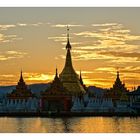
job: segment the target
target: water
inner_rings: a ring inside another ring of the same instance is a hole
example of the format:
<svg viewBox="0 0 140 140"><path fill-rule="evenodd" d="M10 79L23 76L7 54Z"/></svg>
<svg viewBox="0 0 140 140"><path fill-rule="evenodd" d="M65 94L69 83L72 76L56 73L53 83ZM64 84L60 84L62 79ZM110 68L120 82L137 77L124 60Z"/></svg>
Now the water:
<svg viewBox="0 0 140 140"><path fill-rule="evenodd" d="M93 133L104 132L106 133L111 132L115 133L124 132L128 132L135 133L135 132L139 133L140 131L140 117L136 118L124 117L83 117L63 118L42 118L38 117L32 118L20 118L4 117L0 117L0 132L3 133L7 132L18 133L38 133L36 132L43 133L43 132L50 133L69 133L67 132L76 133Z"/></svg>

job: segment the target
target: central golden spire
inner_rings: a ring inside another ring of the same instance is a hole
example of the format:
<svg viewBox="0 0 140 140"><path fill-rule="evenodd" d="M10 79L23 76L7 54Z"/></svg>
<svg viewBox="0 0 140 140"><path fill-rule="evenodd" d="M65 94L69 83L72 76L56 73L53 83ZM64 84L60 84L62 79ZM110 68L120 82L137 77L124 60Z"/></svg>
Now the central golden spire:
<svg viewBox="0 0 140 140"><path fill-rule="evenodd" d="M66 49L67 51L65 65L63 71L73 71L75 73L74 69L73 68L71 56L71 54L70 50L72 49L69 39L69 28L67 25L67 40Z"/></svg>
<svg viewBox="0 0 140 140"><path fill-rule="evenodd" d="M70 93L70 94L75 95L77 95L85 93L85 91L83 87L80 82L79 77L76 73L74 69L72 64L71 51L72 48L69 40L69 29L67 25L67 41L66 48L67 52L66 57L65 65L60 75L60 80L62 81L63 85Z"/></svg>
<svg viewBox="0 0 140 140"><path fill-rule="evenodd" d="M71 55L70 51L72 47L71 46L69 40L69 27L67 25L67 43L66 48L67 52L66 59L65 67L69 67L73 68L72 64Z"/></svg>

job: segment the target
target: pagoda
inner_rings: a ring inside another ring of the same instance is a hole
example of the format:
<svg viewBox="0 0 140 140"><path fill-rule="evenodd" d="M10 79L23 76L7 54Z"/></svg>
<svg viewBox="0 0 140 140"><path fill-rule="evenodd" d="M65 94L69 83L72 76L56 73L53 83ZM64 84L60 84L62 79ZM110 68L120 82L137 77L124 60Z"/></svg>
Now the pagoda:
<svg viewBox="0 0 140 140"><path fill-rule="evenodd" d="M32 93L30 89L29 90L24 80L22 75L22 71L21 70L20 78L17 85L16 84L16 89L14 89L9 95L8 93L8 98L13 99L11 98L15 99L18 98L16 99L20 98L19 99L32 97Z"/></svg>
<svg viewBox="0 0 140 140"><path fill-rule="evenodd" d="M120 79L119 72L118 70L117 72L117 76L112 88L109 89L107 93L107 96L112 98L114 100L127 100L127 95L128 91L126 87L125 88L125 83L124 85Z"/></svg>
<svg viewBox="0 0 140 140"><path fill-rule="evenodd" d="M58 76L57 67L56 69L56 73L54 79L50 85L50 88L45 91L44 94L51 95L59 95L68 94L68 92L63 86L63 85Z"/></svg>
<svg viewBox="0 0 140 140"><path fill-rule="evenodd" d="M68 90L71 95L82 95L86 92L84 88L80 82L79 76L77 74L74 69L72 64L71 53L71 49L72 49L69 39L69 29L67 26L67 41L66 48L67 52L66 56L65 65L61 73L60 74L60 79L62 82L64 87Z"/></svg>
<svg viewBox="0 0 140 140"><path fill-rule="evenodd" d="M68 91L63 85L58 76L57 70L56 68L56 73L54 79L50 85L50 88L46 90L46 91L42 93L41 98L41 110L44 111L53 111L57 112L64 111L69 111L71 107L71 102L72 98Z"/></svg>

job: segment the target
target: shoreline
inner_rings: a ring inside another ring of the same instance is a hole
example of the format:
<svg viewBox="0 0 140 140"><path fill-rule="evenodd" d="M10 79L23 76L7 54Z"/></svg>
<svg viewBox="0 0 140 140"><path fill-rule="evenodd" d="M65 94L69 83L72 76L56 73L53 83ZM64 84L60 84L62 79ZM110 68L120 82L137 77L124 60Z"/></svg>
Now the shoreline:
<svg viewBox="0 0 140 140"><path fill-rule="evenodd" d="M7 113L8 112L4 113L0 113L0 117L47 117L45 118L49 117L48 118L52 117L52 118L54 117L55 118L59 117L57 118L64 117L140 117L140 113L135 114L133 113L117 113L113 112L109 113L105 112L95 112L97 113L93 112L60 112L58 113L54 112L48 113L50 112L11 112Z"/></svg>

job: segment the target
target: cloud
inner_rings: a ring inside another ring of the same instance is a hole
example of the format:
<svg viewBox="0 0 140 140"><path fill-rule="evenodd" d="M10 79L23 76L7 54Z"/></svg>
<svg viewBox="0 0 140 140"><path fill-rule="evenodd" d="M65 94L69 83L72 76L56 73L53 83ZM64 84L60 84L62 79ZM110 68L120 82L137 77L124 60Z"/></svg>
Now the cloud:
<svg viewBox="0 0 140 140"><path fill-rule="evenodd" d="M75 59L80 60L100 60L113 62L118 63L137 62L135 61L139 62L139 52L136 52L139 50L140 44L133 44L133 42L138 41L140 40L140 35L138 35L132 34L130 30L125 28L122 24L116 23L106 23L104 24L92 24L96 29L88 31L84 31L76 33L73 34L76 36L77 36L82 39L87 38L89 39L91 43L90 44L92 45L84 45L86 46L81 45L80 47L73 47L74 51L73 51L76 55L75 54ZM131 45L130 43L131 41Z"/></svg>
<svg viewBox="0 0 140 140"><path fill-rule="evenodd" d="M136 62L134 63L139 62L140 62L140 53L135 52L129 53L131 52L124 52L110 51L106 52L108 51L104 52L100 52L97 54L108 56L110 56L116 59L113 60L113 62L122 62L120 63L126 62L124 63L129 62Z"/></svg>
<svg viewBox="0 0 140 140"><path fill-rule="evenodd" d="M89 60L101 60L110 64L112 63L116 64L135 63L139 63L140 58L139 57L139 50L140 44L137 42L137 44L133 43L134 42L139 41L140 39L140 35L136 35L131 33L130 29L126 29L123 24L117 23L104 23L102 24L92 24L92 27L96 28L94 30L77 32L73 33L73 36L74 40L77 36L78 38L78 42L71 42L71 45L74 45L72 51L74 60L88 61ZM58 37L50 37L47 39L52 39L55 41L59 41L63 45L67 44L66 43L66 38L63 33L62 36ZM62 24L56 24L58 25L54 27L66 27L66 25ZM87 40L89 45L84 45L83 40ZM60 55L64 60L66 56L61 55Z"/></svg>
<svg viewBox="0 0 140 140"><path fill-rule="evenodd" d="M12 74L0 74L0 77L1 85L5 85L3 86L8 85L13 85L17 84L17 80L16 82L15 79L18 77L16 75ZM13 79L14 79L14 80L13 80Z"/></svg>
<svg viewBox="0 0 140 140"><path fill-rule="evenodd" d="M99 67L94 70L96 74L97 73L104 73L102 74L107 73L105 74L109 73L115 76L112 77L116 77L116 73L119 69L120 74L123 79L129 79L133 80L130 78L139 79L140 75L139 70L140 72L140 66L129 66L123 67L125 66L118 67L118 69L115 67L108 66L106 67ZM111 79L111 76L110 77Z"/></svg>
<svg viewBox="0 0 140 140"><path fill-rule="evenodd" d="M7 32L7 30L12 29L14 29L15 32L17 28L22 28L20 29L25 28L36 27L34 28L39 27L49 25L51 24L48 22L41 22L27 23L18 22L14 24L0 24L0 44L3 43L9 43L14 42L18 40L22 40L24 38L22 37L17 35L17 32L16 35L12 35L8 33L10 32Z"/></svg>
<svg viewBox="0 0 140 140"><path fill-rule="evenodd" d="M38 22L34 23L17 23L16 26L23 27L31 27L32 26L37 27L43 25L48 25L48 23Z"/></svg>
<svg viewBox="0 0 140 140"><path fill-rule="evenodd" d="M120 73L121 79L126 81L130 86L136 78L138 83L140 75L139 73L140 69L139 64L140 66L140 44L139 39L140 41L140 35L132 33L130 29L126 28L123 24L117 23L103 23L101 24L93 24L88 28L79 28L76 31L76 27L80 27L84 25L73 24L69 26L75 27L75 33L71 33L72 42L71 40L71 45L73 45L71 52L72 52L72 58L77 61L87 61L88 65L89 61L93 62L93 66L89 66L93 68L93 72L91 71L81 71L84 78L84 82L89 85L95 85L103 87L111 87L116 77L116 67L119 66ZM25 79L30 83L35 82L39 82L44 81L42 82L52 81L54 74L38 73L29 73L29 75L25 75ZM26 56L28 54L21 54L24 52L19 53L12 51L8 51L6 52L0 53L0 60L2 61L19 58L22 56ZM38 27L43 26L48 24L42 22L30 23L22 23L18 22L20 23L14 24L17 26L5 26L5 30L25 27ZM61 44L63 49L66 43L67 39L66 34L62 34L59 36L57 35L52 37L48 37L48 39L56 41ZM16 35L3 34L4 30L0 35L0 43L5 42L9 42L15 39L21 39ZM64 28L68 25L62 24L58 24L54 25L50 24L49 27ZM65 55L60 54L54 58L58 59L61 57L65 59ZM91 78L91 75L93 75L94 79ZM102 64L102 67L98 66ZM79 73L79 71L76 72Z"/></svg>
<svg viewBox="0 0 140 140"><path fill-rule="evenodd" d="M16 51L7 51L5 52L0 52L0 61L4 61L14 59L18 59L22 58L26 55L28 54L26 52Z"/></svg>
<svg viewBox="0 0 140 140"><path fill-rule="evenodd" d="M8 24L1 24L0 27L0 31L6 31L10 29L11 28L16 29L14 28L21 27L38 27L42 25L46 25L49 23L38 22L36 23L22 23ZM23 38L22 37L18 37L18 35L13 35L2 33L0 33L0 43L7 43L12 42L18 40L22 40Z"/></svg>
<svg viewBox="0 0 140 140"><path fill-rule="evenodd" d="M17 23L17 25L23 27L27 26L27 24L25 23Z"/></svg>
<svg viewBox="0 0 140 140"><path fill-rule="evenodd" d="M67 37L65 36L56 37L58 36L54 37L48 37L49 40L52 40L56 42L61 42L62 45L66 45L67 43ZM78 45L82 44L82 42L71 42L71 45ZM72 38L74 37L70 37L70 39Z"/></svg>
<svg viewBox="0 0 140 140"><path fill-rule="evenodd" d="M94 70L99 71L108 72L112 72L116 71L116 68L112 67L99 67Z"/></svg>
<svg viewBox="0 0 140 140"><path fill-rule="evenodd" d="M64 28L68 26L71 27L80 27L85 25L75 24L57 24L55 25L51 25L51 27L53 27Z"/></svg>
<svg viewBox="0 0 140 140"><path fill-rule="evenodd" d="M72 50L73 54L73 59L76 60L86 61L89 60L105 60L103 61L108 60L110 60L114 58L111 56L100 55L96 53L94 53L91 51L77 50Z"/></svg>
<svg viewBox="0 0 140 140"><path fill-rule="evenodd" d="M120 69L122 72L127 73L131 73L129 72L134 73L139 73L140 75L139 71L140 73L140 66L126 66L128 67L124 67Z"/></svg>
<svg viewBox="0 0 140 140"><path fill-rule="evenodd" d="M1 74L0 77L7 78L12 78L16 76L12 74L11 74Z"/></svg>
<svg viewBox="0 0 140 140"><path fill-rule="evenodd" d="M92 74L94 72L92 71L85 71L81 70L81 74ZM80 71L75 71L79 74L80 74Z"/></svg>
<svg viewBox="0 0 140 140"><path fill-rule="evenodd" d="M43 81L47 81L46 82L53 80L54 76L54 74L50 74L38 73L24 73L25 77L26 80L29 81L41 81L39 82Z"/></svg>
<svg viewBox="0 0 140 140"><path fill-rule="evenodd" d="M46 26L46 23L38 22L36 23L28 24L28 26L33 26L37 27L45 24Z"/></svg>
<svg viewBox="0 0 140 140"><path fill-rule="evenodd" d="M91 51L92 53L97 51L97 52L102 50L106 50L108 49L104 46L100 45L84 45L84 47L82 43L81 45L77 47L73 47L73 48L75 52L77 51L81 52L79 51L88 52L90 53Z"/></svg>
<svg viewBox="0 0 140 140"><path fill-rule="evenodd" d="M112 86L112 81L110 81L106 79L97 78L97 79L88 78L83 80L84 84L89 85L87 86L92 86L90 85L94 86L92 85L99 87L105 88L109 88L110 86L111 84Z"/></svg>
<svg viewBox="0 0 140 140"><path fill-rule="evenodd" d="M115 56L122 57L135 57L140 58L140 53L134 52L130 53L120 52L115 52L111 51L109 52L100 52L100 54L107 55Z"/></svg>
<svg viewBox="0 0 140 140"><path fill-rule="evenodd" d="M0 34L0 41L1 43L4 39L4 35L2 34Z"/></svg>
<svg viewBox="0 0 140 140"><path fill-rule="evenodd" d="M104 40L108 40L111 39L109 40L122 41L128 41L139 40L140 38L140 36L128 34L127 35L126 30L117 30L113 32L100 31L102 32L97 31L99 32L92 31L94 32L89 31L85 31L78 33L74 33L75 35L80 36L94 38L96 38Z"/></svg>
<svg viewBox="0 0 140 140"><path fill-rule="evenodd" d="M0 34L0 45L1 43L5 43L14 42L16 40L22 40L24 38L19 37L16 35L10 35Z"/></svg>
<svg viewBox="0 0 140 140"><path fill-rule="evenodd" d="M67 39L67 37L49 37L47 38L55 41L60 41L60 42L68 40Z"/></svg>
<svg viewBox="0 0 140 140"><path fill-rule="evenodd" d="M83 80L86 85L94 85L100 87L108 88L112 87L113 84L116 79L117 72L117 68L115 67L108 66L104 67L99 67L93 70L93 75L91 75L95 78L90 78L92 77L88 74ZM135 67L137 66L129 66L125 67L119 67L120 74L120 78L123 83L126 83L126 86L130 89L134 86L135 86L139 85L140 81L140 74L139 72L140 68L139 66Z"/></svg>
<svg viewBox="0 0 140 140"><path fill-rule="evenodd" d="M47 74L45 73L28 72L23 72L23 77L25 81L27 84L40 83L47 83L53 80L54 78L54 74L52 74L48 72ZM20 74L18 73L16 74L0 74L0 77L1 85L16 85L20 77Z"/></svg>
<svg viewBox="0 0 140 140"><path fill-rule="evenodd" d="M71 45L81 45L83 43L81 42L71 42ZM63 45L66 45L67 43L65 39L65 42L60 43Z"/></svg>
<svg viewBox="0 0 140 140"><path fill-rule="evenodd" d="M7 25L9 24L1 24L0 26L0 30L9 30L7 29L16 27L16 25L12 24Z"/></svg>
<svg viewBox="0 0 140 140"><path fill-rule="evenodd" d="M116 23L103 23L101 24L92 24L92 26L99 27L114 26L119 25Z"/></svg>
<svg viewBox="0 0 140 140"><path fill-rule="evenodd" d="M85 31L77 33L74 34L77 36L81 36L86 37L97 38L101 40L106 40L125 41L130 40L128 41L139 40L140 38L140 36L139 35L135 35L131 34L131 31L130 30L125 28L122 24L116 23L106 23L104 24L92 24L96 27L98 25L99 28L93 31ZM109 26L106 28L104 27ZM104 28L101 27L103 26Z"/></svg>
<svg viewBox="0 0 140 140"><path fill-rule="evenodd" d="M6 24L0 24L0 30L7 30L11 28L22 27L29 27L34 26L35 27L43 25L49 25L50 23L43 22L29 23L21 23L20 22L13 24L8 24L10 25Z"/></svg>

